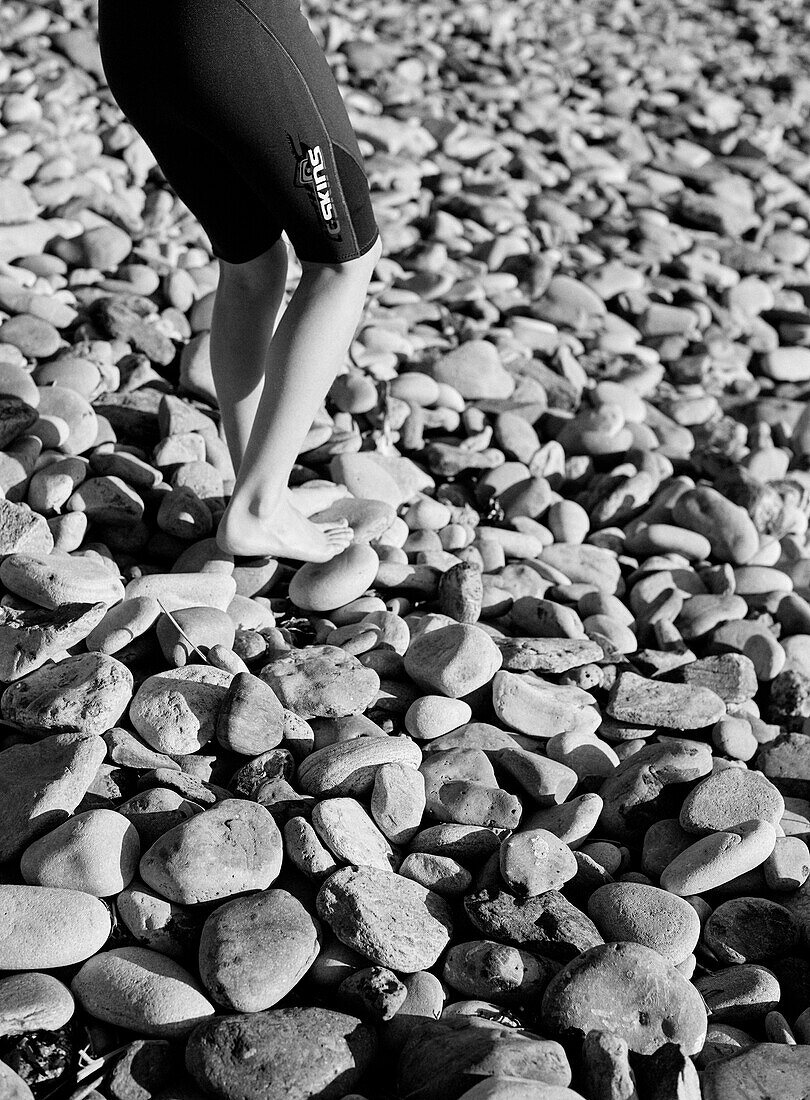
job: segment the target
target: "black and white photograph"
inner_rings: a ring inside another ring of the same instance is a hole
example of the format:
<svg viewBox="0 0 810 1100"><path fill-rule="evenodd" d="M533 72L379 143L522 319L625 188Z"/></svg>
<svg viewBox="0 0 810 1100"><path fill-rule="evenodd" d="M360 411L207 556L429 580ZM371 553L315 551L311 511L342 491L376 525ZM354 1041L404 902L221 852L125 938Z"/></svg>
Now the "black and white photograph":
<svg viewBox="0 0 810 1100"><path fill-rule="evenodd" d="M810 1100L810 2L806 0L0 0L0 1100Z"/></svg>

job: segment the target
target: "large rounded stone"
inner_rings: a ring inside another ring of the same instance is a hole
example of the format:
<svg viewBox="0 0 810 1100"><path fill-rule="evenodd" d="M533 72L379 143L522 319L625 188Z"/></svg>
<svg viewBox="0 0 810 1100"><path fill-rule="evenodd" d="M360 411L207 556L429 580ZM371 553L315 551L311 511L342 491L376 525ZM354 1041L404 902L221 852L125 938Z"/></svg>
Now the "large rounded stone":
<svg viewBox="0 0 810 1100"><path fill-rule="evenodd" d="M551 981L544 994L541 1011L545 1026L560 1037L581 1038L593 1029L606 1030L623 1038L631 1050L641 1054L651 1054L668 1042L678 1043L689 1056L701 1051L706 1034L707 1016L703 1001L693 986L657 952L635 943L617 942L593 947L569 963Z"/></svg>
<svg viewBox="0 0 810 1100"><path fill-rule="evenodd" d="M186 1068L206 1094L223 1100L337 1100L348 1095L372 1059L375 1049L375 1031L356 1017L322 1008L293 1007L241 1015L220 1017L202 1024L191 1033L186 1050Z"/></svg>
<svg viewBox="0 0 810 1100"><path fill-rule="evenodd" d="M278 876L282 858L282 841L280 832L269 811L257 803L239 799L226 799L212 808L185 821L164 833L143 855L140 862L140 877L158 893L170 900L185 904L214 901L246 891L266 889Z"/></svg>
<svg viewBox="0 0 810 1100"><path fill-rule="evenodd" d="M653 886L632 882L612 882L599 887L589 898L587 911L607 941L628 941L641 944L656 951L673 964L682 963L694 950L700 936L701 926L697 911L685 900Z"/></svg>
<svg viewBox="0 0 810 1100"><path fill-rule="evenodd" d="M362 595L374 581L379 565L379 557L367 543L354 543L324 563L307 562L298 569L289 586L289 597L302 610L324 612L340 607Z"/></svg>
<svg viewBox="0 0 810 1100"><path fill-rule="evenodd" d="M129 718L137 731L149 745L157 751L177 755L187 755L195 752L214 737L219 709L223 702L233 674L209 665L190 664L148 677L139 687L130 705Z"/></svg>
<svg viewBox="0 0 810 1100"><path fill-rule="evenodd" d="M87 1013L98 1019L140 1034L171 1037L186 1034L201 1021L214 1013L214 1008L190 973L172 959L144 947L123 947L104 952L85 962L71 983L72 991Z"/></svg>
<svg viewBox="0 0 810 1100"><path fill-rule="evenodd" d="M69 966L82 961L99 951L108 938L111 930L110 912L100 899L79 891L26 885L0 885L0 970L40 970Z"/></svg>
<svg viewBox="0 0 810 1100"><path fill-rule="evenodd" d="M303 718L320 717L327 718L342 717L362 713L375 698L380 686L379 676L373 669L365 668L356 657L335 646L317 645L288 653L263 667L259 675L274 691L286 708Z"/></svg>
<svg viewBox="0 0 810 1100"><path fill-rule="evenodd" d="M452 698L460 698L490 682L502 663L501 652L492 639L483 629L470 624L457 623L422 632L412 640L404 657L405 671L420 687L435 691Z"/></svg>
<svg viewBox="0 0 810 1100"><path fill-rule="evenodd" d="M77 814L29 846L22 855L20 867L23 878L28 884L78 890L101 898L120 893L134 878L140 856L140 843L136 827L122 815L112 810L102 808Z"/></svg>
<svg viewBox="0 0 810 1100"><path fill-rule="evenodd" d="M319 926L299 900L284 889L270 889L250 897L234 899L217 908L208 918L203 926L199 950L199 966L201 979L213 1000L227 1009L242 1012L255 1012L272 1007L296 986L316 958L320 945Z"/></svg>
<svg viewBox="0 0 810 1100"><path fill-rule="evenodd" d="M411 880L375 867L342 867L330 876L320 888L316 901L318 915L329 924L338 939L374 963L399 972L410 973L433 966L449 942L452 931L452 914L447 902L437 894Z"/></svg>
<svg viewBox="0 0 810 1100"><path fill-rule="evenodd" d="M30 734L68 733L99 734L116 725L132 699L133 677L128 668L115 658L101 653L86 653L68 657L57 663L43 666L8 687L0 700L0 712L5 721Z"/></svg>

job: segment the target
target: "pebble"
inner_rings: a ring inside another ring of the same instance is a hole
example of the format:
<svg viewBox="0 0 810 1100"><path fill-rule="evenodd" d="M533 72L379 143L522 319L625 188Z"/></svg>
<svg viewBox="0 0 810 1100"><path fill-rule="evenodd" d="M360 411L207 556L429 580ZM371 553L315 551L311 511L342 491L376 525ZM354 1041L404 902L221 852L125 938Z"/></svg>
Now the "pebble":
<svg viewBox="0 0 810 1100"><path fill-rule="evenodd" d="M452 932L452 915L447 902L437 894L410 880L377 867L361 866L340 868L327 879L319 890L316 903L319 916L342 942L375 964L403 973L412 973L433 966L449 942Z"/></svg>
<svg viewBox="0 0 810 1100"><path fill-rule="evenodd" d="M477 626L458 623L423 632L412 640L404 657L404 669L419 687L435 691L454 699L461 698L489 683L501 665L501 654L493 640Z"/></svg>
<svg viewBox="0 0 810 1100"><path fill-rule="evenodd" d="M168 900L189 904L218 900L248 890L266 889L277 877L281 866L282 842L280 833L271 815L262 805L242 799L225 798L215 806L180 823L161 835L143 854L140 861L140 874L144 882Z"/></svg>
<svg viewBox="0 0 810 1100"><path fill-rule="evenodd" d="M380 678L373 668L366 667L355 657L339 647L330 645L318 645L277 658L261 668L259 675L274 691L285 708L306 719L315 717L336 718L362 713L375 698L380 685Z"/></svg>
<svg viewBox="0 0 810 1100"><path fill-rule="evenodd" d="M567 964L550 982L543 997L542 1014L548 1028L561 1037L587 1034L592 1027L606 1029L624 1039L632 1051L641 1054L652 1054L667 1042L678 1043L686 1054L697 1054L703 1046L707 1024L706 1010L695 988L667 961L656 951L636 943L622 942L595 946Z"/></svg>
<svg viewBox="0 0 810 1100"><path fill-rule="evenodd" d="M354 1016L320 1007L287 1007L263 1012L217 1017L196 1027L189 1038L185 1055L186 1069L205 1092L225 1100L237 1096L246 1100L302 1100L314 1096L345 1096L366 1069L375 1053L376 1041L374 1030Z"/></svg>
<svg viewBox="0 0 810 1100"><path fill-rule="evenodd" d="M102 953L84 963L71 981L72 992L87 1013L97 1019L140 1034L169 1037L185 1035L200 1022L214 1013L214 1008L190 973L176 962L155 951L141 947L118 947Z"/></svg>
<svg viewBox="0 0 810 1100"><path fill-rule="evenodd" d="M681 963L695 950L701 933L701 924L696 910L686 901L666 891L644 883L619 881L602 885L589 896L587 910L607 942L626 941L637 943L656 951L674 965Z"/></svg>
<svg viewBox="0 0 810 1100"><path fill-rule="evenodd" d="M688 832L698 834L729 829L752 817L768 822L775 828L779 825L785 809L784 799L775 785L759 772L733 768L729 768L711 775L700 781L689 793L682 804L679 817L680 824Z"/></svg>
<svg viewBox="0 0 810 1100"><path fill-rule="evenodd" d="M500 873L507 887L518 896L535 896L553 890L558 890L577 874L577 863L569 847L551 832L541 829L532 829L513 834L502 843L499 855Z"/></svg>
<svg viewBox="0 0 810 1100"><path fill-rule="evenodd" d="M121 814L109 809L98 809L76 814L55 829L28 846L22 854L20 864L22 875L27 884L78 890L101 898L120 893L134 879L140 857L140 841L136 827Z"/></svg>
<svg viewBox="0 0 810 1100"><path fill-rule="evenodd" d="M4 861L19 857L29 844L65 820L81 803L105 757L106 747L100 737L79 738L69 734L58 734L43 738L40 742L14 744L0 752L0 799L4 808L0 821L0 858Z"/></svg>
<svg viewBox="0 0 810 1100"><path fill-rule="evenodd" d="M210 665L189 664L177 669L171 669L146 678L140 685L133 698L129 710L129 719L142 738L157 752L183 755L194 753L214 738L219 710L233 675Z"/></svg>
<svg viewBox="0 0 810 1100"><path fill-rule="evenodd" d="M12 971L45 970L69 966L93 956L104 946L111 932L110 912L100 900L82 891L31 885L1 885L0 890L0 911L3 916L3 936L0 942L0 969Z"/></svg>
<svg viewBox="0 0 810 1100"><path fill-rule="evenodd" d="M405 1088L429 1100L439 1100L443 1096L461 1096L473 1077L512 1083L516 1079L523 1083L531 1082L535 1089L546 1091L554 1099L556 1087L562 1090L561 1100L566 1100L567 1087L562 1083L571 1081L571 1070L563 1047L557 1041L515 1034L511 1028L470 1026L462 1017L460 1028L445 1017L438 1026L422 1029L414 1029L399 1056L396 1068Z"/></svg>
<svg viewBox="0 0 810 1100"><path fill-rule="evenodd" d="M318 954L321 942L320 927L300 901L286 890L272 888L244 898L236 898L216 908L206 920L202 928L199 950L200 975L204 986L215 1003L231 1011L251 1013L271 1008L298 984Z"/></svg>
<svg viewBox="0 0 810 1100"><path fill-rule="evenodd" d="M661 872L661 884L664 889L680 896L700 894L729 882L761 865L773 851L776 839L775 829L768 822L754 819L745 821L730 829L714 832L691 845L673 859Z"/></svg>
<svg viewBox="0 0 810 1100"><path fill-rule="evenodd" d="M694 685L669 684L644 678L632 672L621 672L610 694L606 708L608 715L618 721L631 722L639 725L660 726L678 730L700 729L712 725L726 714L725 702L710 689Z"/></svg>
<svg viewBox="0 0 810 1100"><path fill-rule="evenodd" d="M24 972L0 978L0 1036L20 1035L30 1031L56 1031L69 1022L74 1015L75 1003L69 989L53 975L34 972Z"/></svg>
<svg viewBox="0 0 810 1100"><path fill-rule="evenodd" d="M0 713L7 723L31 735L62 734L97 735L116 725L132 700L133 676L129 669L116 658L100 653L81 653L52 664L47 664L9 686L0 699Z"/></svg>
<svg viewBox="0 0 810 1100"><path fill-rule="evenodd" d="M104 602L108 606L117 603L124 595L123 585L109 569L91 559L52 554L44 555L14 553L4 558L0 566L0 580L9 591L41 607L57 611L65 604Z"/></svg>
<svg viewBox="0 0 810 1100"><path fill-rule="evenodd" d="M708 917L703 933L706 945L723 964L757 963L791 954L799 947L800 929L791 913L781 905L765 898L741 897L722 902Z"/></svg>
<svg viewBox="0 0 810 1100"><path fill-rule="evenodd" d="M290 598L302 610L324 612L340 607L361 596L374 581L379 565L378 555L367 543L356 542L324 563L306 563L296 571L289 590Z"/></svg>
<svg viewBox="0 0 810 1100"><path fill-rule="evenodd" d="M810 1072L810 1047L797 1045L793 1046L774 1043L758 1043L749 1049L742 1051L729 1058L715 1061L706 1068L701 1079L702 1097L706 1100L722 1100L735 1095L762 1098L777 1094L785 1100L800 1100Z"/></svg>

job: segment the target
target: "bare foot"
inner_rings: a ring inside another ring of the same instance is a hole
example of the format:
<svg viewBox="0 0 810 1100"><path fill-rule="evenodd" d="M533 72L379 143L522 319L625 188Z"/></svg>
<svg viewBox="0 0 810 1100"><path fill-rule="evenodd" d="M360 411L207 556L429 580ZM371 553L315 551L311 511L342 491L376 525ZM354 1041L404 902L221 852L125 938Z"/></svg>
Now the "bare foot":
<svg viewBox="0 0 810 1100"><path fill-rule="evenodd" d="M345 523L316 524L310 521L295 508L287 491L273 515L259 517L245 508L229 504L218 527L216 541L220 549L235 556L257 557L267 556L323 563L343 551L352 540L353 530Z"/></svg>

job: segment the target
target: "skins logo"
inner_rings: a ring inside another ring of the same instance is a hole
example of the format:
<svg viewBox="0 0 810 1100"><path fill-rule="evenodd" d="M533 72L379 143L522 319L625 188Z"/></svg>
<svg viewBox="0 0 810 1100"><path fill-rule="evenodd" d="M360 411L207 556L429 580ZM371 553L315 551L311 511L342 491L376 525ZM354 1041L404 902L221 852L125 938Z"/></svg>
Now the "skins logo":
<svg viewBox="0 0 810 1100"><path fill-rule="evenodd" d="M310 146L301 141L297 146L291 135L286 132L296 161L294 180L295 186L306 188L312 203L318 211L322 223L327 233L336 240L341 240L340 225L332 199L323 153L320 145Z"/></svg>

